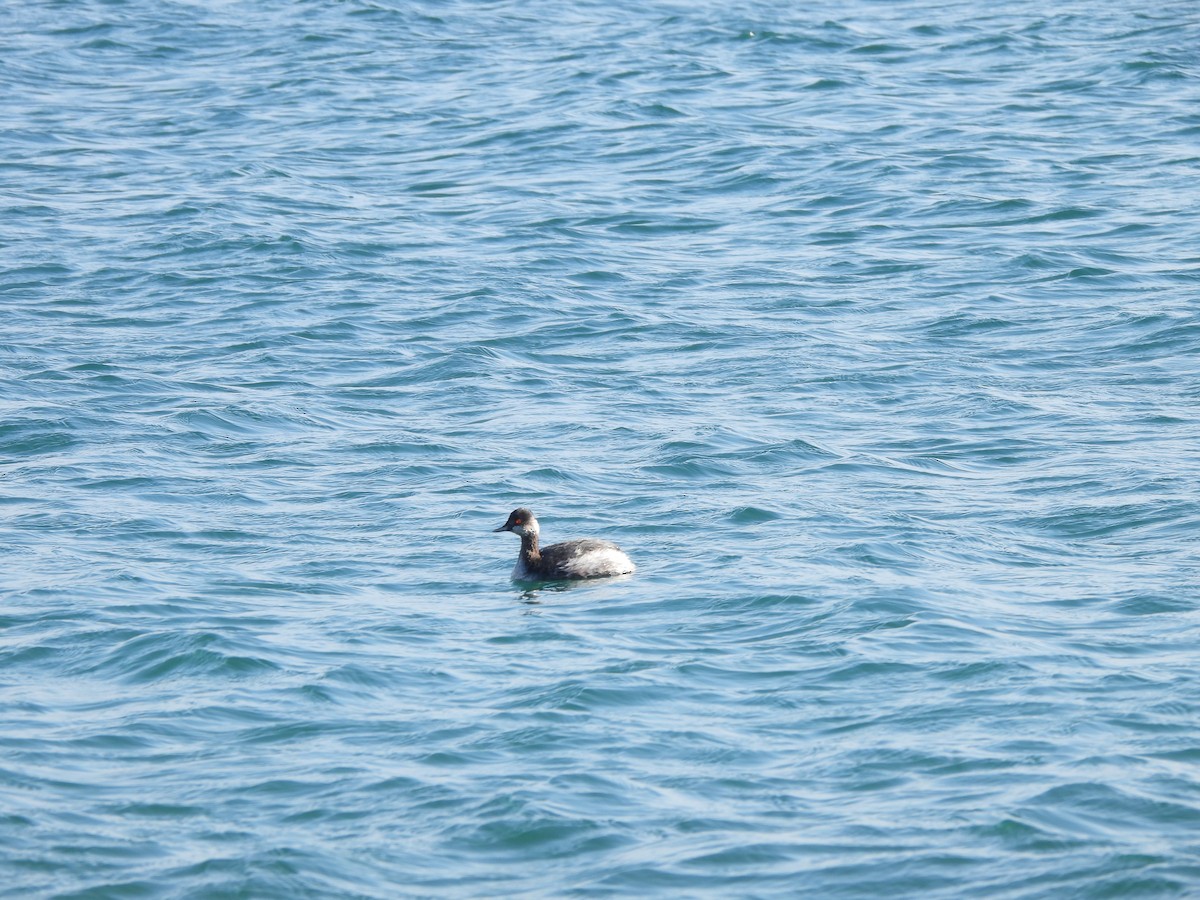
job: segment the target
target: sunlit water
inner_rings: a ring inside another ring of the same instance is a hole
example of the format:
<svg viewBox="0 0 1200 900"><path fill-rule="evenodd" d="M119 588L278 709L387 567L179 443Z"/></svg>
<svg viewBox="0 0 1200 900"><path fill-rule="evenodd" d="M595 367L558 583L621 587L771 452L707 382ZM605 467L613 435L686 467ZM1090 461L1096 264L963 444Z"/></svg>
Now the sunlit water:
<svg viewBox="0 0 1200 900"><path fill-rule="evenodd" d="M1200 894L1200 709L1197 533L1200 528L1200 24L1193 3L840 3L162 2L9 3L0 18L0 868L3 897L806 896L825 898L1184 897ZM517 540L491 531L519 504L538 512L546 540L595 536L620 542L640 567L636 576L571 586L511 584Z"/></svg>

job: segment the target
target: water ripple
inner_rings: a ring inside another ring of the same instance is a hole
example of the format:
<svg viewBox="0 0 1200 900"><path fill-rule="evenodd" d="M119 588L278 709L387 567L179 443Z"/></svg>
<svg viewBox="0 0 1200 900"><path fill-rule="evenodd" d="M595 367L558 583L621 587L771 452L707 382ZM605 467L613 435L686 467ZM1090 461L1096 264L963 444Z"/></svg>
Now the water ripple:
<svg viewBox="0 0 1200 900"><path fill-rule="evenodd" d="M4 268L0 273L0 749L0 852L8 896L696 896L946 897L1189 896L1197 892L1197 493L1196 132L1198 25L1185 7L894 4L584 5L348 2L190 5L82 3L14 6L0 40ZM630 580L522 588L508 583L516 542L489 532L518 504L536 508L548 540L593 535L620 541L640 566Z"/></svg>

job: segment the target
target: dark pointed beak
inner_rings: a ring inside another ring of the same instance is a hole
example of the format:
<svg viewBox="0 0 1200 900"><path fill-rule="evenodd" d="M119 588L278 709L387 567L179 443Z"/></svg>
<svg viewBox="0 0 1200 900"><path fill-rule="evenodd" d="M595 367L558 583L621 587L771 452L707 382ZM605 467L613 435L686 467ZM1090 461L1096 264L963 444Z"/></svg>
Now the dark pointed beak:
<svg viewBox="0 0 1200 900"><path fill-rule="evenodd" d="M510 530L508 525L506 524L494 529L493 528L493 533L497 532L501 532Z"/></svg>

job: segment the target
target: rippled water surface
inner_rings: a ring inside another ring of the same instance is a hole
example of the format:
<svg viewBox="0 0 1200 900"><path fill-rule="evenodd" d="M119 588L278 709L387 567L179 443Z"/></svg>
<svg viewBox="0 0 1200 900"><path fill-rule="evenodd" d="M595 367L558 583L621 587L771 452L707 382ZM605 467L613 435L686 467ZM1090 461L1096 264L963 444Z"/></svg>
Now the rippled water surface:
<svg viewBox="0 0 1200 900"><path fill-rule="evenodd" d="M0 896L16 898L654 896L877 898L1188 897L1200 894L1200 412L1200 18L1193 3L1039 2L638 3L82 0L5 5L0 27ZM567 586L510 583L518 541L492 531L516 505L533 506L549 540L593 535L620 542L640 566L636 576Z"/></svg>

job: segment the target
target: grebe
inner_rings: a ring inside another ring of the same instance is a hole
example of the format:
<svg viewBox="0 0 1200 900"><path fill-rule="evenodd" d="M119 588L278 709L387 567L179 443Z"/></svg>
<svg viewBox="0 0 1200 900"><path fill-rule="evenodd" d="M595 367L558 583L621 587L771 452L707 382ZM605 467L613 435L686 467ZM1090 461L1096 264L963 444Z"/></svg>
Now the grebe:
<svg viewBox="0 0 1200 900"><path fill-rule="evenodd" d="M636 568L627 555L611 542L592 539L574 540L555 544L539 550L539 524L529 508L520 507L512 512L504 525L493 530L497 532L509 531L521 536L521 545L517 562L512 574L513 580L542 580L581 579L612 576L632 573Z"/></svg>

